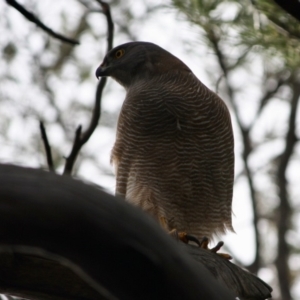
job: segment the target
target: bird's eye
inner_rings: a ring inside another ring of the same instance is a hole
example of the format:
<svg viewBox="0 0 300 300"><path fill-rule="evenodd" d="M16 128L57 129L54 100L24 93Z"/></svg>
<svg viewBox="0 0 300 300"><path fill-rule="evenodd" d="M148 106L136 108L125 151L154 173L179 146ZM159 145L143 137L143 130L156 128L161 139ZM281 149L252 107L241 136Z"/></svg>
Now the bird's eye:
<svg viewBox="0 0 300 300"><path fill-rule="evenodd" d="M115 58L119 59L120 58L124 55L125 52L124 49L120 49L116 51L115 54Z"/></svg>

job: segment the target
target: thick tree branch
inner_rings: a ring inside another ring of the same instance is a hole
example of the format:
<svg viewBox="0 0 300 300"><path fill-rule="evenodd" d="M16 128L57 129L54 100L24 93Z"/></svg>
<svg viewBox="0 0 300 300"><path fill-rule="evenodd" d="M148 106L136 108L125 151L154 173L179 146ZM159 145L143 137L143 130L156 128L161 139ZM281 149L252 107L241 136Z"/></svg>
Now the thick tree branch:
<svg viewBox="0 0 300 300"><path fill-rule="evenodd" d="M68 177L63 177L43 171L4 165L0 165L0 209L2 213L0 220L0 291L36 298L71 299L77 293L73 299L113 299L117 297L121 299L212 299L235 299L220 284L224 284L241 299L268 299L272 289L253 275L239 268L225 259L207 250L177 242L164 232L154 220L139 209L92 186L87 185ZM74 272L63 270L66 266Z"/></svg>
<svg viewBox="0 0 300 300"><path fill-rule="evenodd" d="M79 42L75 40L68 38L60 34L55 32L39 20L34 14L30 12L23 6L16 1L14 0L6 0L7 4L13 7L17 10L26 18L31 22L32 22L42 29L50 35L55 38L68 43L75 45L79 44Z"/></svg>
<svg viewBox="0 0 300 300"><path fill-rule="evenodd" d="M87 129L78 136L76 135L72 148L71 152L67 158L66 157L66 162L64 170L64 174L71 174L72 170L78 154L83 145L88 141L91 136L98 125L101 113L101 102L102 94L104 87L106 83L106 78L102 77L97 87L95 98L95 100L92 117L89 125ZM102 1L96 0L102 6L102 10L106 17L108 29L107 40L107 51L112 50L113 38L113 32L114 28L110 11L109 5Z"/></svg>
<svg viewBox="0 0 300 300"><path fill-rule="evenodd" d="M131 206L124 201L107 194L91 186L85 185L66 176L62 177L50 173L22 168L1 166L0 179L3 184L0 188L0 209L2 213L0 220L0 243L5 251L5 246L15 252L28 252L32 254L39 254L62 262L73 270L84 280L95 288L99 294L110 299L172 299L234 299L210 277L208 272L202 267L195 267L192 260L184 251L179 249L175 241L164 232L154 220L143 213L137 208ZM15 186L24 187L15 190Z"/></svg>

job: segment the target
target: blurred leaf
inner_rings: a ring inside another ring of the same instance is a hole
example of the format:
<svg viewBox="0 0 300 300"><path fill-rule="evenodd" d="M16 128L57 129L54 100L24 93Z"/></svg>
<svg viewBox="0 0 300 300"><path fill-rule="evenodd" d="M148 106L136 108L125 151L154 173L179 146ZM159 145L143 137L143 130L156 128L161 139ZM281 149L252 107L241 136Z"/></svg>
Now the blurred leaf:
<svg viewBox="0 0 300 300"><path fill-rule="evenodd" d="M17 47L11 42L9 42L2 50L3 55L4 59L8 61L9 62L13 60L17 54Z"/></svg>

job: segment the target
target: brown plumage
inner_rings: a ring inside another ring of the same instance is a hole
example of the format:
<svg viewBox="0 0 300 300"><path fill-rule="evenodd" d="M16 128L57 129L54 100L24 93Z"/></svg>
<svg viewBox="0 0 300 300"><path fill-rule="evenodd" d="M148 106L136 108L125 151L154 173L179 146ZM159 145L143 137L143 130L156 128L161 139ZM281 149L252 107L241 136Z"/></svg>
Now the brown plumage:
<svg viewBox="0 0 300 300"><path fill-rule="evenodd" d="M115 166L117 180L116 193L124 197L130 202L139 206L159 220L164 217L170 230L174 228L200 238L204 236L211 238L213 234L224 233L226 229L233 230L231 220L231 210L234 170L233 135L229 111L223 101L213 92L200 82L187 66L177 58L155 44L143 42L134 42L121 45L110 51L96 72L96 76L110 76L126 88L127 94L118 121L116 141L112 151L112 161Z"/></svg>

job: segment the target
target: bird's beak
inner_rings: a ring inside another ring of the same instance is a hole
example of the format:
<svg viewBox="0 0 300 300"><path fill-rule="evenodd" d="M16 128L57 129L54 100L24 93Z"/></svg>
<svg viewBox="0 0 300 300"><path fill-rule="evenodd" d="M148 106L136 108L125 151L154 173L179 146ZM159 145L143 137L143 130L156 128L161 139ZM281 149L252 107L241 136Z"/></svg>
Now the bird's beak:
<svg viewBox="0 0 300 300"><path fill-rule="evenodd" d="M105 62L105 60L97 69L95 74L98 80L100 78L98 77L107 76L108 76L108 71L107 73L108 67Z"/></svg>

